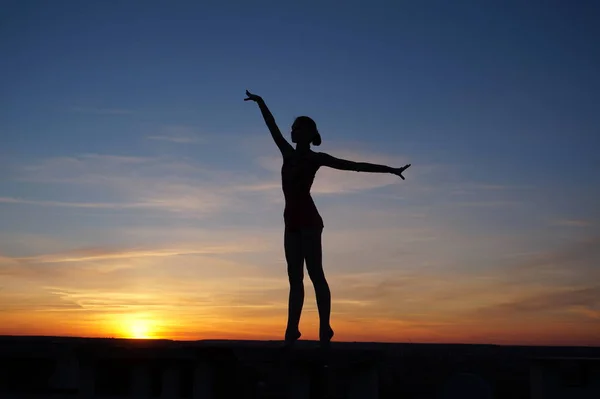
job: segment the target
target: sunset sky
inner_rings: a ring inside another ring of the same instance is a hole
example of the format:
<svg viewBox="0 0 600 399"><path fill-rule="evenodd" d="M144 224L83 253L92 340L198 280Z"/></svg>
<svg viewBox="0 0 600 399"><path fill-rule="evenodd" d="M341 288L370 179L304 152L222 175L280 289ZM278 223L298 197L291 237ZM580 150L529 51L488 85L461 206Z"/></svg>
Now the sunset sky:
<svg viewBox="0 0 600 399"><path fill-rule="evenodd" d="M0 334L209 339L282 339L286 321L288 286L283 251L283 198L280 186L280 157L255 104L243 101L246 88L264 97L286 138L295 115L313 116L324 139L320 150L341 158L397 166L412 163L404 182L395 176L319 170L312 193L324 220L324 266L332 291L332 324L338 341L437 342L600 345L600 97L599 2L447 1L221 1L155 1L3 1L0 24ZM304 338L317 339L318 319L311 282L305 276L306 297L301 326Z"/></svg>

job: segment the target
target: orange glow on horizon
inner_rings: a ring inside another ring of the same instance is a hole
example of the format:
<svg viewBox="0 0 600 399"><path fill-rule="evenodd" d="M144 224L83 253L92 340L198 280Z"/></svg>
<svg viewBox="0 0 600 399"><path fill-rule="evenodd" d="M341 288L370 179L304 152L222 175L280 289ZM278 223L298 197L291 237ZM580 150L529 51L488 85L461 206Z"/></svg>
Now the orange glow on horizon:
<svg viewBox="0 0 600 399"><path fill-rule="evenodd" d="M125 335L130 335L126 338L143 339L148 339L152 337L150 326L148 322L144 320L132 320L127 327L127 331Z"/></svg>
<svg viewBox="0 0 600 399"><path fill-rule="evenodd" d="M378 327L368 332L361 326L341 320L332 324L337 333L333 341L344 342L436 343L490 344L509 345L552 345L600 346L600 342L585 328L574 329L551 323L546 328L533 325L523 326L521 330L516 332L506 325L495 325L460 323L450 326L439 326L433 330L391 320L368 321ZM225 320L210 326L201 322L193 323L160 324L167 319L151 317L147 315L130 314L128 315L111 315L109 320L91 321L84 326L53 325L49 323L14 323L11 328L7 324L0 329L0 335L36 335L59 336L106 337L133 339L214 340L282 340L285 325L267 320L249 320L242 328L239 323L233 323ZM318 340L318 325L308 322L301 326L303 334L302 340Z"/></svg>
<svg viewBox="0 0 600 399"><path fill-rule="evenodd" d="M155 310L87 313L78 311L76 317L68 317L61 311L43 312L17 311L7 312L0 316L0 335L36 335L107 338L189 340L282 340L284 332L286 317L285 306L266 316L249 315L235 307L223 307L216 309L197 307L194 312L174 307L167 310ZM416 319L388 316L354 318L333 312L332 325L335 331L335 342L448 343L518 345L551 345L600 346L597 333L597 322L592 320L575 324L558 319L540 317L530 320L510 312L499 316L482 314L478 317L449 317L433 313L427 318ZM318 340L318 313L309 305L301 320L302 340Z"/></svg>

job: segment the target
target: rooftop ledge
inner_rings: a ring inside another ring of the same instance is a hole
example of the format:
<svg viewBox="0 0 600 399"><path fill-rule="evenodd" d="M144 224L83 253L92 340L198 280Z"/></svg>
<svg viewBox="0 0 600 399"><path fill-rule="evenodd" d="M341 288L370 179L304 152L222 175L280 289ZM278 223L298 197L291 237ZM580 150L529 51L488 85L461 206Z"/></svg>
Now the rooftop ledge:
<svg viewBox="0 0 600 399"><path fill-rule="evenodd" d="M187 341L60 337L26 337L0 336L0 397L9 399L14 397L93 398L223 398L345 398L356 399L404 397L409 398L441 398L445 391L478 392L481 398L523 397L529 392L544 392L545 373L553 372L551 381L558 381L556 375L564 375L566 387L578 386L578 393L596 384L599 377L600 347L542 347L452 344L404 344L353 342L332 342L330 350L322 350L316 341L298 341L292 350L282 350L282 341L237 341L221 340ZM558 392L555 387L548 390Z"/></svg>

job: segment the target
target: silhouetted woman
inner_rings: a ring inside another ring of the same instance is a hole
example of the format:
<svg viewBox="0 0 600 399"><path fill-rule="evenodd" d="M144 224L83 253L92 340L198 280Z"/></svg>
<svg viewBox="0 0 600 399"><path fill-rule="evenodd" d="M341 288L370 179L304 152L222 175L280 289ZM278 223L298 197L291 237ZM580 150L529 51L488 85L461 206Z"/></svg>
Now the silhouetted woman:
<svg viewBox="0 0 600 399"><path fill-rule="evenodd" d="M320 322L319 336L321 344L329 344L334 334L330 324L330 313L331 303L330 290L323 271L321 237L324 225L310 194L310 190L317 171L321 166L360 172L391 173L399 176L403 179L402 173L410 164L400 168L392 168L388 166L365 163L359 163L336 158L325 153L312 152L310 145L320 145L321 137L313 120L306 116L297 117L292 125L291 138L296 145L295 150L284 138L263 99L259 96L246 91L246 101L251 100L258 104L268 128L283 157L283 163L281 171L282 179L282 187L285 199L284 221L285 225L284 246L290 287L287 328L285 334L285 345L290 345L300 338L299 323L304 300L303 270L305 261L308 273L315 290Z"/></svg>

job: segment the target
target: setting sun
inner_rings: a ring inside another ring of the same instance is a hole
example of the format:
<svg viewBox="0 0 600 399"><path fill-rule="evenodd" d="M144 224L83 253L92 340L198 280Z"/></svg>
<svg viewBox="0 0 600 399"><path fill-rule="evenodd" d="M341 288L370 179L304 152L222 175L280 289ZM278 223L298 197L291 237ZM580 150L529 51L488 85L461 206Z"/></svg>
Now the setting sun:
<svg viewBox="0 0 600 399"><path fill-rule="evenodd" d="M150 326L148 321L144 320L132 320L129 324L127 329L126 334L128 338L142 339L146 339L151 338L152 335Z"/></svg>

